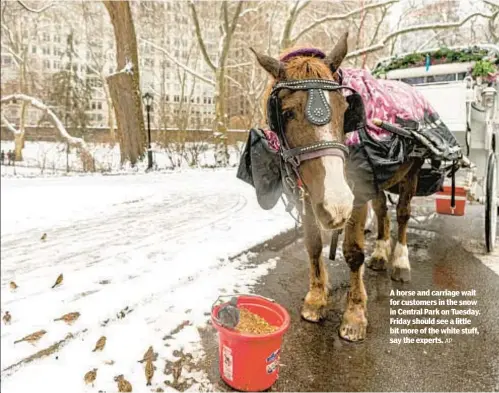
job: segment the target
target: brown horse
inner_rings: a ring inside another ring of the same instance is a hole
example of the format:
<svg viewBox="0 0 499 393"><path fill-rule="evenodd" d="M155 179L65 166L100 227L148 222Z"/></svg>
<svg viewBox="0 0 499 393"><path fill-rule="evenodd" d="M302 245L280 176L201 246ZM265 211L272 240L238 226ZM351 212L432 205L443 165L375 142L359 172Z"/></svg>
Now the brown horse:
<svg viewBox="0 0 499 393"><path fill-rule="evenodd" d="M345 228L343 250L346 261L350 268L350 286L345 310L339 332L342 338L352 341L362 340L366 337L367 317L367 296L363 280L364 260L364 229L368 208L366 203L357 204L346 179L345 164L340 156L326 155L300 163L299 174L304 184L303 203L303 223L306 247L310 263L310 285L301 312L302 318L316 323L323 317L328 297L328 274L322 255L323 245L321 237L321 228L325 230ZM393 280L406 281L410 280L410 268L407 245L407 229L410 216L410 201L415 194L419 172L423 162L419 159L409 159L381 189L386 190L398 184L400 196L397 207L398 239L392 256L390 240L390 225L385 194L382 190L372 202L377 217L378 233L375 249L367 265L375 270L385 270L391 257ZM332 115L328 124L318 126L307 121L305 114L308 92L283 89L279 94L282 111L293 114L286 122L284 130L290 149L320 141L344 141L344 113L348 106L346 99L339 90L327 92L327 96ZM284 62L253 51L259 63L271 76L270 88L278 82L290 80L316 79L339 81L337 70L347 53L347 34L344 34L330 54L324 58L309 56L296 56Z"/></svg>

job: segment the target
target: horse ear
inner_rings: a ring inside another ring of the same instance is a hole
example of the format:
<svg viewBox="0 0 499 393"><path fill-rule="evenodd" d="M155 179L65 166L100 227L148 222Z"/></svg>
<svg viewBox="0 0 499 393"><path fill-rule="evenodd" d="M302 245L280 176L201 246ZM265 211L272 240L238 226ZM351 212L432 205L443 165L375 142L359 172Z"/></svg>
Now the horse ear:
<svg viewBox="0 0 499 393"><path fill-rule="evenodd" d="M324 61L329 67L333 72L336 72L346 55L348 51L348 42L347 44L348 36L348 30L340 38L333 50L327 56Z"/></svg>
<svg viewBox="0 0 499 393"><path fill-rule="evenodd" d="M278 60L266 55L260 54L250 47L249 49L254 53L260 65L270 74L276 79L281 79L281 80L285 78L285 68L283 63Z"/></svg>

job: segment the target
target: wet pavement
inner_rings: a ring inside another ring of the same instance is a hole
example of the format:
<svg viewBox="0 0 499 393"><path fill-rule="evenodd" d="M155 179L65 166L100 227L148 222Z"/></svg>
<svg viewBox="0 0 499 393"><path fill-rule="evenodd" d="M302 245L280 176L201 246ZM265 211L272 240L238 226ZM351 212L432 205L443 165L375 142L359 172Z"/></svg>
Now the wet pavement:
<svg viewBox="0 0 499 393"><path fill-rule="evenodd" d="M440 216L431 221L411 225L408 245L412 271L412 282L404 284L392 281L388 272L376 272L366 269L365 280L368 296L368 320L367 339L360 343L349 343L339 338L338 331L345 303L349 271L342 257L333 262L327 259L328 251L324 248L324 256L328 264L332 289L325 320L317 325L301 320L300 311L303 299L308 289L308 263L302 238L293 239L294 232L273 240L256 256L255 263L279 256L277 267L254 289L254 293L273 298L290 312L291 326L282 345L280 377L270 391L499 391L499 276L481 262L470 250L469 244L483 244L483 219L481 207L471 207L466 217ZM465 290L476 289L480 316L474 318L472 326L478 327L480 334L476 336L455 335L451 343L427 345L417 344L389 344L389 294L391 289L416 290ZM218 340L213 328L209 327L203 334L203 343L207 356L203 365L216 391L232 391L220 378L218 372ZM367 235L366 257L372 252L375 236L371 234Z"/></svg>

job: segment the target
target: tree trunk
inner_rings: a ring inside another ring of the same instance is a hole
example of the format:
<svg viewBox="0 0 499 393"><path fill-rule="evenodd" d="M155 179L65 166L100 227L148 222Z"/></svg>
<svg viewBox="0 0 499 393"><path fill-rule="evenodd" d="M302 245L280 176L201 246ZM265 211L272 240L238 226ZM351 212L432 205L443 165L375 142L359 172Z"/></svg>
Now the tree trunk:
<svg viewBox="0 0 499 393"><path fill-rule="evenodd" d="M130 6L128 1L103 1L109 14L114 29L117 52L117 69L122 70L128 65L132 66L131 73L119 72L107 78L110 92L113 103L117 124L122 163L129 160L133 167L138 161L144 157L147 141L144 123L139 75L139 66L136 35Z"/></svg>
<svg viewBox="0 0 499 393"><path fill-rule="evenodd" d="M223 66L217 70L217 86L214 99L215 99L215 118L216 126L215 124L216 131L215 138L216 142L215 151L216 166L227 166L229 161L229 155L227 143L227 119L225 107L225 70Z"/></svg>
<svg viewBox="0 0 499 393"><path fill-rule="evenodd" d="M107 85L107 81L104 77L102 78L103 88L108 108L108 125L110 132L110 143L113 147L116 142L116 138L114 122L113 113L113 103L109 90L109 86Z"/></svg>
<svg viewBox="0 0 499 393"><path fill-rule="evenodd" d="M24 133L25 132L21 133L14 134L15 140L14 138L15 146L15 161L22 161L23 159L22 152L24 144Z"/></svg>

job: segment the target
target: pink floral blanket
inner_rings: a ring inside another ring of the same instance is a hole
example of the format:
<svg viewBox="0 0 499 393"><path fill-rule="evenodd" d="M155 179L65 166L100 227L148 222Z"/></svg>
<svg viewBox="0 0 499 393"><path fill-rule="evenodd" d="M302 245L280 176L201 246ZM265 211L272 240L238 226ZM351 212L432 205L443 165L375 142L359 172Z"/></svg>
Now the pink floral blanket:
<svg viewBox="0 0 499 393"><path fill-rule="evenodd" d="M396 118L407 120L423 121L425 111L430 114L436 112L420 92L411 86L402 82L396 81L375 79L368 71L360 69L350 69L346 68L341 70L343 80L342 84L355 90L362 96L366 112L367 130L372 137L377 140L387 139L391 134L384 130L373 124L372 119L377 118L390 123L396 123ZM346 145L354 145L359 143L359 137L358 132L352 132L347 135Z"/></svg>

